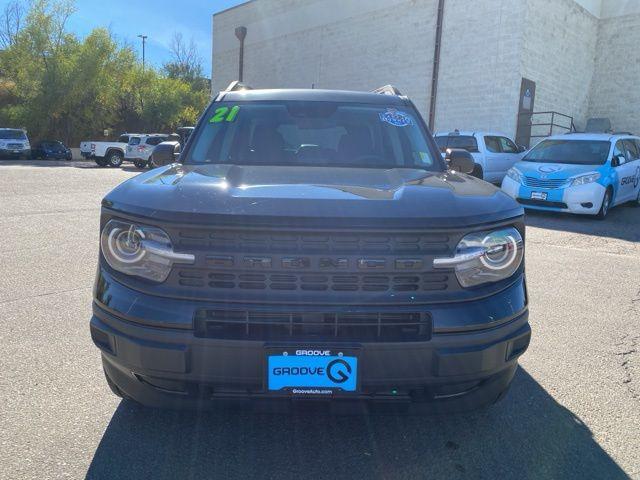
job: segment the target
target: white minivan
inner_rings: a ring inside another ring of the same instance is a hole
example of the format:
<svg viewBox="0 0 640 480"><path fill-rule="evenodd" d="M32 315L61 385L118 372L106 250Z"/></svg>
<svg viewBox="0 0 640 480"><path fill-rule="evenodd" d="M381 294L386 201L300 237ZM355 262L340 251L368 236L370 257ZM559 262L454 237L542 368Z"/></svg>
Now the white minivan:
<svg viewBox="0 0 640 480"><path fill-rule="evenodd" d="M449 148L465 149L474 157L475 167L472 175L489 182L499 184L503 179L510 168L524 156L525 148L519 146L506 135L499 133L479 131L456 131L445 133L436 133L434 138L442 154Z"/></svg>

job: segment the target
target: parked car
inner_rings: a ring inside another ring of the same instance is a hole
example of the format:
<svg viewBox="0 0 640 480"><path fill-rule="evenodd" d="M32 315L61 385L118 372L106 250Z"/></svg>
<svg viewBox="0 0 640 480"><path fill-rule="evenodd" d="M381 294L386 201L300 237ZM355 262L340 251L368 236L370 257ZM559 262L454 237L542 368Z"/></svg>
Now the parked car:
<svg viewBox="0 0 640 480"><path fill-rule="evenodd" d="M474 159L475 165L472 175L489 182L499 184L512 166L522 158L526 149L517 145L507 136L499 133L460 131L456 130L452 132L435 134L435 139L441 152L445 152L449 148L461 148L471 153Z"/></svg>
<svg viewBox="0 0 640 480"><path fill-rule="evenodd" d="M164 146L168 145L172 145L177 153L178 153L187 142L196 127L181 127L176 130L178 132L170 135L167 139L159 144ZM148 166L151 168L155 168L159 166L154 160L153 151L150 157Z"/></svg>
<svg viewBox="0 0 640 480"><path fill-rule="evenodd" d="M80 147L81 155L87 159L92 159L101 167L109 166L114 167L119 167L122 163L124 159L126 147L132 134L122 134L115 142L101 141L85 141L81 142Z"/></svg>
<svg viewBox="0 0 640 480"><path fill-rule="evenodd" d="M72 160L72 151L61 142L53 140L38 141L30 152L33 159L49 159Z"/></svg>
<svg viewBox="0 0 640 480"><path fill-rule="evenodd" d="M242 90L234 83L211 103L175 164L176 145L160 144L153 154L160 167L132 178L112 190L102 201L99 260L90 325L92 340L101 352L106 380L115 394L151 406L203 408L215 402L325 400L334 404L396 403L418 411L467 410L496 402L504 396L530 340L524 261L524 209L497 187L463 173L473 170L473 159L467 150L451 150L443 160L426 125L412 102L391 86L372 93L317 90Z"/></svg>
<svg viewBox="0 0 640 480"><path fill-rule="evenodd" d="M149 164L149 159L154 148L159 144L169 138L169 135L163 134L145 134L141 135L134 135L130 137L125 153L125 160L133 162L136 167L140 169L146 168Z"/></svg>
<svg viewBox="0 0 640 480"><path fill-rule="evenodd" d="M0 128L0 158L11 159L27 159L31 158L31 147L25 130L8 128Z"/></svg>
<svg viewBox="0 0 640 480"><path fill-rule="evenodd" d="M566 134L547 138L531 149L523 159L510 169L502 184L502 189L527 208L541 210L567 212L579 214L593 215L602 220L606 217L611 207L627 202L632 202L636 205L640 205L640 137L628 135L596 134Z"/></svg>

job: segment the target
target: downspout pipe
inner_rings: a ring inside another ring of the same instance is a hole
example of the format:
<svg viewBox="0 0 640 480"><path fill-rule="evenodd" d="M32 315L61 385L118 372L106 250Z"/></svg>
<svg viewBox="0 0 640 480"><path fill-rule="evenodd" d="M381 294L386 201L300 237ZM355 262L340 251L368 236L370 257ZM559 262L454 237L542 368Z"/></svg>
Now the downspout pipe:
<svg viewBox="0 0 640 480"><path fill-rule="evenodd" d="M438 0L437 18L434 51L433 70L432 74L431 89L428 125L430 130L433 132L435 125L435 111L436 107L438 83L441 47L444 11L445 0Z"/></svg>

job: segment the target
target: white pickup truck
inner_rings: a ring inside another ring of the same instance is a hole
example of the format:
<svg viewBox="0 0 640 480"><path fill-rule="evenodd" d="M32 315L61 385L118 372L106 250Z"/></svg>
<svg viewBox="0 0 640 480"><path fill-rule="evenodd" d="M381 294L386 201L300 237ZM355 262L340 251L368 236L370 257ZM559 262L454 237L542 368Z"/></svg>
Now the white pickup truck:
<svg viewBox="0 0 640 480"><path fill-rule="evenodd" d="M497 184L501 183L507 172L515 163L521 160L526 149L518 145L504 134L491 132L475 131L456 131L445 133L435 133L434 138L443 155L448 148L464 149L471 153L475 163L472 175L488 182Z"/></svg>
<svg viewBox="0 0 640 480"><path fill-rule="evenodd" d="M115 142L93 141L83 141L80 145L80 151L82 156L87 159L92 159L101 167L109 166L114 167L119 167L122 163L124 159L127 145L130 139L134 134L122 134Z"/></svg>

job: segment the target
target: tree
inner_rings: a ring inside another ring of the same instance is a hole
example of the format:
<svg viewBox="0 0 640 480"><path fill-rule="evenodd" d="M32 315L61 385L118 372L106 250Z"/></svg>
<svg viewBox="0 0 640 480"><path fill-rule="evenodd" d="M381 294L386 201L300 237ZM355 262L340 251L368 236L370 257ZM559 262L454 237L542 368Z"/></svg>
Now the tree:
<svg viewBox="0 0 640 480"><path fill-rule="evenodd" d="M15 43L17 36L21 29L25 11L25 5L23 1L17 0L11 0L4 8L0 17L0 51L8 48Z"/></svg>
<svg viewBox="0 0 640 480"><path fill-rule="evenodd" d="M82 40L66 30L67 21L75 8L70 0L32 0L29 10L20 20L18 30L11 30L11 42L0 54L0 125L27 127L31 139L55 138L73 144L89 137L99 135L106 129L119 133L123 131L163 131L168 133L177 126L194 123L208 101L208 90L196 87L198 80L186 81L192 74L196 79L200 69L196 51L179 40L175 45L181 64L187 65L183 75L174 77L151 68L143 69L131 46L118 43L107 29L97 28Z"/></svg>
<svg viewBox="0 0 640 480"><path fill-rule="evenodd" d="M187 45L181 32L175 32L169 46L172 59L163 66L164 71L169 78L178 79L182 80L190 84L196 89L203 88L202 60L198 53L197 47L192 37Z"/></svg>

